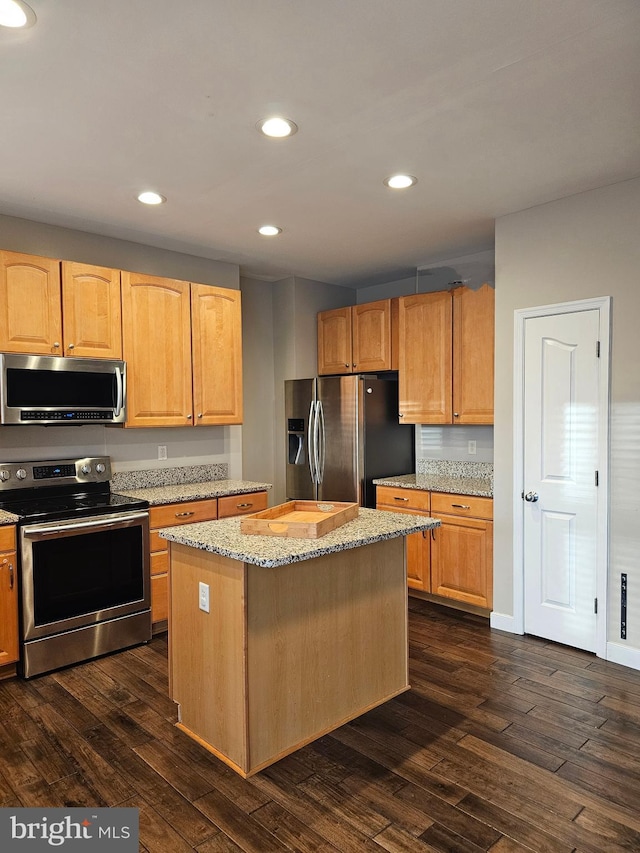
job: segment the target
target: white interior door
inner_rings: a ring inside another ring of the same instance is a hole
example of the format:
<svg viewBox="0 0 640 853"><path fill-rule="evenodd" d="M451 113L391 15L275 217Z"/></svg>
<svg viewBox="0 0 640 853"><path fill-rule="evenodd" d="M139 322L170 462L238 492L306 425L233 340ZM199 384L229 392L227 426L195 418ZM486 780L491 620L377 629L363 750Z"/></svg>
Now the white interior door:
<svg viewBox="0 0 640 853"><path fill-rule="evenodd" d="M525 318L524 324L523 427L523 502L524 632L590 651L597 649L597 629L599 500L597 483L600 453L601 395L598 350L600 311L593 309Z"/></svg>

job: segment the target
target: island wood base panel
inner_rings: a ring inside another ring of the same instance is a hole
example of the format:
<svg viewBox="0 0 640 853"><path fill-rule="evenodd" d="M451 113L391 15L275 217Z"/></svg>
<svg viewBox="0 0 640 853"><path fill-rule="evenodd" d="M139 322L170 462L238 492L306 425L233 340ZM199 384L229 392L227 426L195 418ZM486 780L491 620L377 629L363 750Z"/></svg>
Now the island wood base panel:
<svg viewBox="0 0 640 853"><path fill-rule="evenodd" d="M179 727L246 778L293 751L408 689L407 602L404 537L400 537L279 567L264 568L172 542L171 547L170 654L172 699L179 704ZM210 613L199 610L199 582L209 585Z"/></svg>
<svg viewBox="0 0 640 853"><path fill-rule="evenodd" d="M219 759L244 778L248 778L313 741L331 732L361 715L379 706L410 689L410 684L366 708L360 710L356 713L321 732L317 733L294 745L277 755L266 761L261 765L253 768L250 772L246 772L218 750L188 729L185 725L180 722L175 723L175 726Z"/></svg>

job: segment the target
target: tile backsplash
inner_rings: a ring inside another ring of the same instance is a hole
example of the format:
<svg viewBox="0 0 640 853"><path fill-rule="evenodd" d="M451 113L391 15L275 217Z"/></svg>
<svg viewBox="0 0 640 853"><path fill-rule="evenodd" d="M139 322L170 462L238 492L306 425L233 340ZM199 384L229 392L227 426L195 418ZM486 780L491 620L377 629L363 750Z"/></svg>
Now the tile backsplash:
<svg viewBox="0 0 640 853"><path fill-rule="evenodd" d="M453 461L464 461L481 463L493 463L494 456L493 437L494 430L492 426L456 425L421 425L416 427L416 459L439 459ZM469 441L475 442L476 454L469 454Z"/></svg>

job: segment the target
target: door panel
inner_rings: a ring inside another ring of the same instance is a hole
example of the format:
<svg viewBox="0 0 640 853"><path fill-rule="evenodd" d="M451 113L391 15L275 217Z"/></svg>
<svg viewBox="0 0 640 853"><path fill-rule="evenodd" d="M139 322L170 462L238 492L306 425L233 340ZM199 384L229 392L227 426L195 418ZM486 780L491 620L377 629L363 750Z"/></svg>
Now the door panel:
<svg viewBox="0 0 640 853"><path fill-rule="evenodd" d="M599 311L587 311L529 318L525 321L524 420L524 495L534 499L523 501L524 521L524 626L526 632L591 651L596 649L596 615L597 491L595 476L598 463L599 369L596 348L599 326Z"/></svg>
<svg viewBox="0 0 640 853"><path fill-rule="evenodd" d="M318 491L318 499L328 501L347 501L360 503L360 487L358 473L358 461L362 450L359 423L359 404L358 397L360 385L359 376L318 378L318 401L321 407L321 419L324 435L324 466L322 478Z"/></svg>

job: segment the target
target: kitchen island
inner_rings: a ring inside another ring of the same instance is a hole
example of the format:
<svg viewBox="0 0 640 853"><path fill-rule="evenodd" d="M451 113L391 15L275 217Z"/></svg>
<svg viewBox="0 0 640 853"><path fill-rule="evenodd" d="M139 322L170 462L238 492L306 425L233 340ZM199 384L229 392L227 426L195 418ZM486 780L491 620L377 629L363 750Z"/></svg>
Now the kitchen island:
<svg viewBox="0 0 640 853"><path fill-rule="evenodd" d="M239 518L166 528L160 534L170 541L170 694L179 707L177 726L246 778L295 750L409 688L408 668L405 536L439 525L434 519L360 508L359 517L316 540L241 534Z"/></svg>

